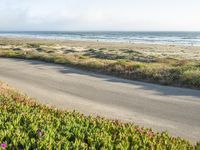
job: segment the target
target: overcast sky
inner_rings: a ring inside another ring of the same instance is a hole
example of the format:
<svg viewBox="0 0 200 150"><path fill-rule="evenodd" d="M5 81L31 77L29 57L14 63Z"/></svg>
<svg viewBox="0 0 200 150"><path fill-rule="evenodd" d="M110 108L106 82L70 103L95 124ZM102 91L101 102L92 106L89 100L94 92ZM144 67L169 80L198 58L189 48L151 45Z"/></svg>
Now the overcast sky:
<svg viewBox="0 0 200 150"><path fill-rule="evenodd" d="M200 31L200 0L0 0L0 30L23 30L21 31L30 30L100 30L130 30L135 31L160 30L168 30L172 31L175 30Z"/></svg>

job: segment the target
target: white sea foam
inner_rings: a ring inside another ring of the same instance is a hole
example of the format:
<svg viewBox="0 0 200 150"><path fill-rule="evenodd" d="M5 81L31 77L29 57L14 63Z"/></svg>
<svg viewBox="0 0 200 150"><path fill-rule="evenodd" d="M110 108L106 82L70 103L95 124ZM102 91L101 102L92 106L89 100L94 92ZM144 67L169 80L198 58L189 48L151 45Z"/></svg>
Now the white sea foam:
<svg viewBox="0 0 200 150"><path fill-rule="evenodd" d="M165 44L186 45L200 45L200 32L57 32L53 31L47 32L48 31L42 32L34 32L30 31L28 32L0 32L0 36L7 37L18 37L33 38L54 39L78 40L85 40L104 41L121 42L140 43L161 44Z"/></svg>

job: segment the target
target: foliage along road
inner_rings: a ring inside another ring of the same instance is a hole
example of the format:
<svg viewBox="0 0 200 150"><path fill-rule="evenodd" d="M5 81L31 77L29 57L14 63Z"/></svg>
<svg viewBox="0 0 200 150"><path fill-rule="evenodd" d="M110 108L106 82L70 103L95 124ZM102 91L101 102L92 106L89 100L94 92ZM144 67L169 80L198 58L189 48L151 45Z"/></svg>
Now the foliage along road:
<svg viewBox="0 0 200 150"><path fill-rule="evenodd" d="M97 74L79 70L72 68L59 65L45 63L38 61L23 60L17 59L8 59L0 58L0 80L7 82L10 85L37 99L43 103L55 106L59 108L63 108L71 110L76 110L85 114L99 115L105 117L113 119L118 119L124 121L132 122L145 127L150 127L157 131L167 131L175 136L180 136L195 142L200 139L200 91L196 90L163 86L139 82L126 80L104 75Z"/></svg>

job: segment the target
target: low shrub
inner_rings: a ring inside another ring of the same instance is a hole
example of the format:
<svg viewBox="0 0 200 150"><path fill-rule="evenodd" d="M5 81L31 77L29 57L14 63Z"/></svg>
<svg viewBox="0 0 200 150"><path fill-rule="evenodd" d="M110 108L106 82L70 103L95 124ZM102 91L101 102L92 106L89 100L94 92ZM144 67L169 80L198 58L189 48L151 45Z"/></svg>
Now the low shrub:
<svg viewBox="0 0 200 150"><path fill-rule="evenodd" d="M184 72L182 78L181 79L184 84L189 85L195 87L199 87L200 83L200 69L195 69L197 70L188 70Z"/></svg>
<svg viewBox="0 0 200 150"><path fill-rule="evenodd" d="M189 142L183 139L171 137L167 132L160 133L155 133L150 129L141 128L133 124L127 123L122 123L118 121L113 121L105 119L99 117L85 116L76 112L63 111L48 107L37 103L33 100L19 93L0 82L0 121L0 147L7 149L22 149L26 150L33 149L83 149L131 149L154 150L154 149L161 150L199 150L199 144L193 145Z"/></svg>
<svg viewBox="0 0 200 150"><path fill-rule="evenodd" d="M43 49L39 47L35 49L39 52L42 52L43 50Z"/></svg>
<svg viewBox="0 0 200 150"><path fill-rule="evenodd" d="M34 43L30 43L26 45L28 46L26 47L31 48L40 48L40 44Z"/></svg>
<svg viewBox="0 0 200 150"><path fill-rule="evenodd" d="M13 48L14 51L20 51L22 49L20 48Z"/></svg>
<svg viewBox="0 0 200 150"><path fill-rule="evenodd" d="M162 84L165 85L171 85L189 87L200 89L200 68L199 62L193 61L188 61L172 59L171 58L167 59L161 59L156 62L151 62L133 61L122 59L92 58L94 57L87 56L80 54L68 54L46 53L47 52L42 53L31 51L26 52L24 51L0 50L0 57L22 58L40 60L53 63L64 64L73 66L89 70L94 71L100 72L116 76L124 78L129 79L144 81Z"/></svg>

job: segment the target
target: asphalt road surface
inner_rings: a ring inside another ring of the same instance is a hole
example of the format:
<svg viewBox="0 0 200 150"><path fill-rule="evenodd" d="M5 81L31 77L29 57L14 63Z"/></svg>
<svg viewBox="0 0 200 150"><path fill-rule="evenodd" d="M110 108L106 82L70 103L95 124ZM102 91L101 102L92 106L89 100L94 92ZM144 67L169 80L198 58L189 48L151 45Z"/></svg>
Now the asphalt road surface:
<svg viewBox="0 0 200 150"><path fill-rule="evenodd" d="M151 127L155 131L167 131L174 136L180 136L195 142L200 140L200 91L188 89L163 86L145 83L126 80L121 79L109 76L101 75L79 70L73 68L36 61L13 59L8 59L0 58L0 80L5 82L32 97L36 98L39 102L70 110L76 110L87 115L90 114L97 115L112 119L116 119L127 122L131 122L146 127Z"/></svg>

